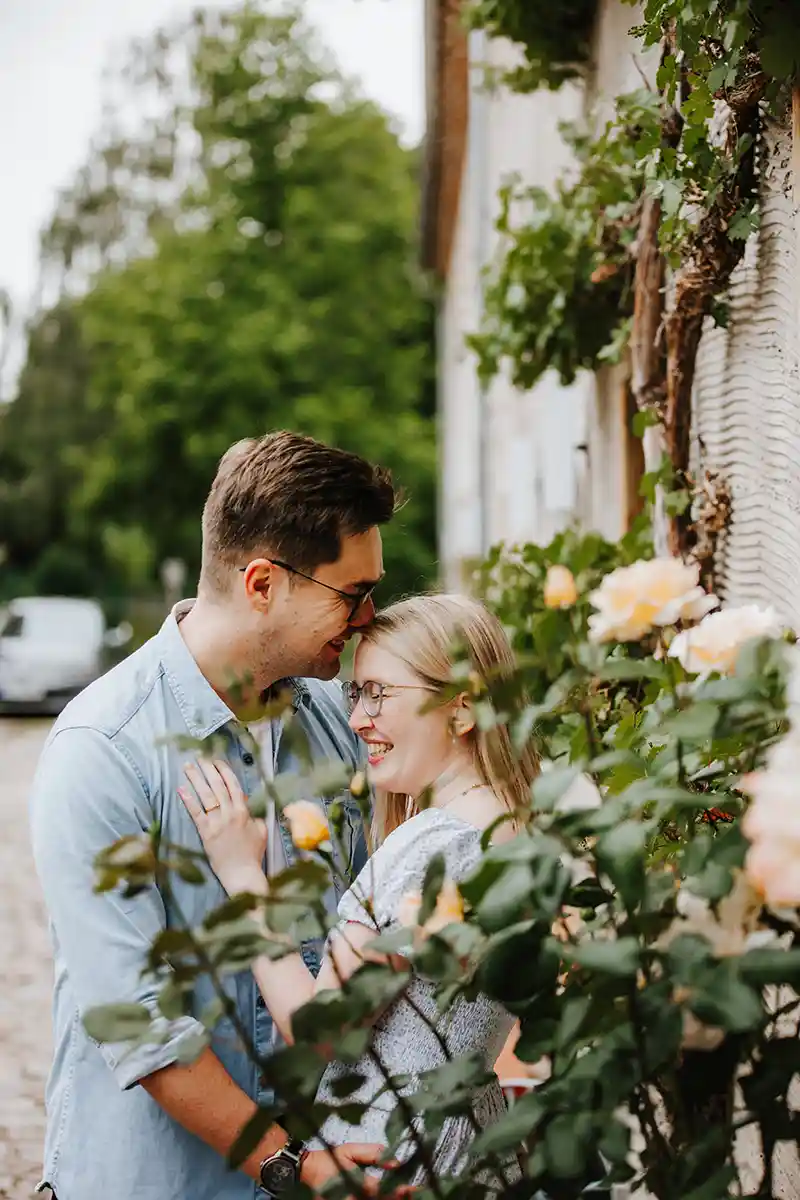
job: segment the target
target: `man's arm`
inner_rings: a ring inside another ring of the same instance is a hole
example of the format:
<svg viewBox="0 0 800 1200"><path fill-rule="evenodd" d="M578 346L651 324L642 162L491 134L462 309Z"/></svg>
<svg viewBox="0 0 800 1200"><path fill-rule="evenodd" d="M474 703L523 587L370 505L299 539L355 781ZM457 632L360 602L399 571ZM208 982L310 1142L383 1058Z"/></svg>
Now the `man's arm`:
<svg viewBox="0 0 800 1200"><path fill-rule="evenodd" d="M257 1107L233 1081L211 1050L205 1050L195 1062L187 1066L175 1064L142 1079L141 1085L168 1114L223 1156L227 1156L242 1129ZM323 1151L313 1151L305 1158L301 1173L303 1182L317 1191L342 1167L347 1171L378 1162L385 1147L375 1144L349 1143L336 1149L334 1158ZM239 1168L253 1179L258 1180L260 1165L264 1159L278 1151L287 1140L286 1132L275 1124L268 1130L257 1147ZM378 1179L363 1181L362 1188L369 1193L377 1192Z"/></svg>
<svg viewBox="0 0 800 1200"><path fill-rule="evenodd" d="M103 734L87 727L61 730L48 744L37 768L31 800L31 830L36 868L80 1015L95 1006L125 1001L143 1004L157 1014L157 982L141 976L149 946L167 922L162 897L154 885L127 901L118 890L95 894L95 855L122 837L147 833L155 818L145 782L135 764ZM97 1046L121 1089L140 1084L173 1119L225 1156L255 1110L255 1103L234 1083L212 1051L206 1050L190 1067L178 1063L181 1045L203 1028L194 1018L184 1017L173 1023L170 1039L162 1044L131 1049L127 1044ZM242 1169L256 1179L260 1162L287 1141L285 1131L273 1126ZM337 1168L327 1155L317 1152L307 1157L302 1176L311 1187L319 1187ZM345 1166L378 1161L383 1146L344 1146L339 1153Z"/></svg>
<svg viewBox="0 0 800 1200"><path fill-rule="evenodd" d="M187 1065L173 1064L142 1078L141 1085L168 1115L224 1157L228 1155L238 1136L255 1111L256 1105L230 1077L219 1060L210 1049L205 1049L194 1063ZM286 1133L277 1126L272 1126L267 1132L258 1147L241 1166L241 1171L258 1180L260 1162L279 1149L287 1140Z"/></svg>

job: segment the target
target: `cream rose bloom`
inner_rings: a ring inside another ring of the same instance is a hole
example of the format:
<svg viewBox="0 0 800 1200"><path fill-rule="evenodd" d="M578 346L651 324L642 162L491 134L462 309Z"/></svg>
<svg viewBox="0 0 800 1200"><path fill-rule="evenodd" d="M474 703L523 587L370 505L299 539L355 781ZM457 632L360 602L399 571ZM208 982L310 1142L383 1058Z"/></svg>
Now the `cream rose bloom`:
<svg viewBox="0 0 800 1200"><path fill-rule="evenodd" d="M619 568L606 576L589 598L596 611L589 619L589 638L595 642L617 641L622 642L639 640L654 628L672 625L679 621L697 621L720 603L715 596L707 594L699 583L699 567L695 564L685 564L678 559L659 558Z"/></svg>
<svg viewBox="0 0 800 1200"><path fill-rule="evenodd" d="M464 906L463 899L457 885L454 881L446 879L440 890L434 911L421 927L422 934L426 936L440 931L450 924L464 922ZM419 892L413 891L406 894L401 900L397 910L397 919L402 926L418 926L422 898Z"/></svg>
<svg viewBox="0 0 800 1200"><path fill-rule="evenodd" d="M669 647L669 655L678 659L686 671L694 674L705 675L715 672L726 674L733 672L740 652L745 643L755 638L780 636L783 628L773 608L762 609L755 604L723 610L706 616L697 627L679 633Z"/></svg>
<svg viewBox="0 0 800 1200"><path fill-rule="evenodd" d="M330 833L324 817L317 805L307 800L299 800L286 806L283 811L289 826L290 834L294 845L300 850L313 850L330 841Z"/></svg>
<svg viewBox="0 0 800 1200"><path fill-rule="evenodd" d="M752 802L742 821L743 832L751 843L745 862L745 871L751 884L769 906L775 908L800 906L800 805L798 801L798 781L800 777L800 732L794 726L785 738L770 750L765 770L745 776L740 787L752 797Z"/></svg>
<svg viewBox="0 0 800 1200"><path fill-rule="evenodd" d="M577 601L577 589L574 574L564 565L552 565L548 570L544 587L544 603L546 607L553 609L562 609L572 607Z"/></svg>

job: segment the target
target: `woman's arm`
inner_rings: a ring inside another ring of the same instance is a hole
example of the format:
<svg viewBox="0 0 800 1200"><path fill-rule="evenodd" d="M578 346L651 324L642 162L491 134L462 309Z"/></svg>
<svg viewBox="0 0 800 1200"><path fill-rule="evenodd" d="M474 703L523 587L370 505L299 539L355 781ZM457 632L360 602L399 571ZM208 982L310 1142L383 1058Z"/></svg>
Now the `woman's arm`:
<svg viewBox="0 0 800 1200"><path fill-rule="evenodd" d="M199 760L196 766L187 766L185 773L194 790L180 789L179 794L194 820L213 870L229 895L244 893L267 896L268 884L262 868L267 839L266 822L251 817L245 796L229 765L222 761ZM376 930L357 922L348 922L344 927L332 933L319 975L316 979L304 964L301 953L292 953L280 959L261 956L251 966L255 980L273 1019L285 1041L292 1043L292 1019L295 1012L320 992L338 988L366 961L387 962L386 956L366 951L366 944L375 938Z"/></svg>

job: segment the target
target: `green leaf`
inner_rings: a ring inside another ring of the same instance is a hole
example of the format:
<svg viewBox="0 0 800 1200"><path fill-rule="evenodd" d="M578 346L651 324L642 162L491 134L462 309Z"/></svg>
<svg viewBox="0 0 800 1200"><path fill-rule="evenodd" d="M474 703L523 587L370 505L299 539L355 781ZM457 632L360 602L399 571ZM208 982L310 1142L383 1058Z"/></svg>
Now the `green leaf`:
<svg viewBox="0 0 800 1200"><path fill-rule="evenodd" d="M175 977L170 976L160 990L158 997L158 1007L163 1016L170 1020L176 1020L186 1013L188 1004L188 996L186 990Z"/></svg>
<svg viewBox="0 0 800 1200"><path fill-rule="evenodd" d="M761 36L759 46L762 69L776 79L786 81L797 71L800 60L800 48L796 34L796 28L792 31L796 36L790 36L788 28L781 27L774 32L770 31Z"/></svg>
<svg viewBox="0 0 800 1200"><path fill-rule="evenodd" d="M516 1101L509 1111L476 1137L470 1148L471 1158L475 1160L489 1154L493 1154L508 1150L518 1151L520 1146L537 1127L546 1110L542 1099L533 1091Z"/></svg>
<svg viewBox="0 0 800 1200"><path fill-rule="evenodd" d="M199 1031L195 1031L182 1037L177 1049L176 1061L183 1065L191 1065L210 1044L210 1037L207 1029Z"/></svg>
<svg viewBox="0 0 800 1200"><path fill-rule="evenodd" d="M330 1085L333 1096L337 1099L344 1099L351 1095L363 1085L367 1078L361 1071L348 1071L343 1074L335 1076L331 1081Z"/></svg>
<svg viewBox="0 0 800 1200"><path fill-rule="evenodd" d="M686 512L691 502L691 496L687 489L680 488L678 489L664 489L662 493L665 514L669 517L674 517L679 516Z"/></svg>
<svg viewBox="0 0 800 1200"><path fill-rule="evenodd" d="M683 192L680 183L674 179L666 179L661 182L661 186L659 192L663 210L666 216L674 216L678 211L681 205L683 198Z"/></svg>
<svg viewBox="0 0 800 1200"><path fill-rule="evenodd" d="M267 1132L280 1117L283 1111L280 1107L273 1105L259 1107L247 1122L236 1139L227 1156L227 1160L231 1168L237 1169L255 1150Z"/></svg>
<svg viewBox="0 0 800 1200"><path fill-rule="evenodd" d="M659 418L657 412L653 409L644 409L639 411L633 416L631 424L632 433L635 437L642 438L646 430L659 424Z"/></svg>
<svg viewBox="0 0 800 1200"><path fill-rule="evenodd" d="M132 1003L119 1003L94 1007L87 1010L83 1017L83 1024L88 1035L94 1040L101 1043L109 1043L126 1041L138 1038L147 1033L151 1024L151 1015L148 1009L143 1005Z"/></svg>
<svg viewBox="0 0 800 1200"><path fill-rule="evenodd" d="M423 925L432 915L436 907L437 900L445 879L446 871L446 863L443 854L437 854L432 857L427 866L422 887L422 900L418 916L418 924Z"/></svg>
<svg viewBox="0 0 800 1200"><path fill-rule="evenodd" d="M712 736L719 720L720 712L718 705L707 701L692 704L665 721L661 727L661 731L671 737L690 742L704 742Z"/></svg>
<svg viewBox="0 0 800 1200"><path fill-rule="evenodd" d="M760 994L728 972L723 973L719 970L714 972L706 986L693 993L687 1003L692 1012L702 1021L711 1026L718 1026L732 1033L745 1032L755 1028L766 1018Z"/></svg>
<svg viewBox="0 0 800 1200"><path fill-rule="evenodd" d="M647 826L641 821L624 820L599 838L596 852L598 861L620 891L627 905L634 906L641 895L643 886L646 846L648 834Z"/></svg>
<svg viewBox="0 0 800 1200"><path fill-rule="evenodd" d="M583 1174L587 1165L587 1149L591 1137L592 1121L590 1114L578 1112L571 1112L555 1116L547 1125L544 1135L544 1152L549 1169L557 1179L573 1179Z"/></svg>
<svg viewBox="0 0 800 1200"><path fill-rule="evenodd" d="M534 809L541 812L551 812L556 806L558 802L577 778L580 773L577 768L568 768L554 767L548 770L543 771L535 781L532 788L532 801Z"/></svg>
<svg viewBox="0 0 800 1200"><path fill-rule="evenodd" d="M756 209L741 208L731 220L728 230L728 234L731 239L746 241L752 233L756 232L760 226L760 215Z"/></svg>
<svg viewBox="0 0 800 1200"><path fill-rule="evenodd" d="M638 941L632 937L623 937L615 940L603 941L597 940L583 943L569 950L570 957L581 966L594 972L619 977L635 976L640 962L640 953Z"/></svg>
<svg viewBox="0 0 800 1200"><path fill-rule="evenodd" d="M699 1186L683 1196L682 1200L728 1200L731 1194L730 1187L731 1183L736 1176L736 1171L732 1165L726 1165L717 1171Z"/></svg>
<svg viewBox="0 0 800 1200"><path fill-rule="evenodd" d="M176 858L174 865L174 869L182 880L187 883L196 886L201 886L207 883L206 876L197 863L185 855L179 854Z"/></svg>
<svg viewBox="0 0 800 1200"><path fill-rule="evenodd" d="M786 984L796 989L800 986L800 948L774 949L764 947L750 950L740 958L738 965L741 978L749 985L759 987L774 984Z"/></svg>
<svg viewBox="0 0 800 1200"><path fill-rule="evenodd" d="M666 670L663 663L658 662L653 659L632 659L620 658L606 660L598 672L597 677L600 682L617 681L633 681L647 679L666 681Z"/></svg>

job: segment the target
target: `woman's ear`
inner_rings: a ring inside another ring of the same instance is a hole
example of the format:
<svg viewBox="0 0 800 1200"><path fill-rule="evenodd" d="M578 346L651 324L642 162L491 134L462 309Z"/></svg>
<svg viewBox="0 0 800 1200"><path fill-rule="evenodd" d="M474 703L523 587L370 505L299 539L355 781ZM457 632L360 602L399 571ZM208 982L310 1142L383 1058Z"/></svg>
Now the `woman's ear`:
<svg viewBox="0 0 800 1200"><path fill-rule="evenodd" d="M451 728L454 738L464 737L476 727L476 720L471 701L466 693L462 693L453 702L453 714L451 720Z"/></svg>

